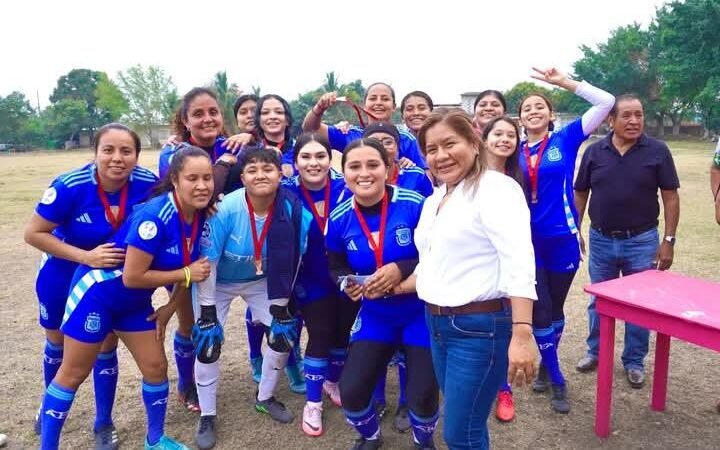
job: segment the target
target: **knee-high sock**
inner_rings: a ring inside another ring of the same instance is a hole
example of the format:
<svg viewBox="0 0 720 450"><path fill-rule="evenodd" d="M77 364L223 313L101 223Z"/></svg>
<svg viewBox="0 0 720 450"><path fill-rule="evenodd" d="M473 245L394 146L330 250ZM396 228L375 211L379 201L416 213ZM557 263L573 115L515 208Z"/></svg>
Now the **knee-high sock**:
<svg viewBox="0 0 720 450"><path fill-rule="evenodd" d="M261 323L253 323L252 315L249 307L246 311L246 324L249 348L249 357L251 360L263 356L261 351L263 336L264 336L266 327Z"/></svg>
<svg viewBox="0 0 720 450"><path fill-rule="evenodd" d="M407 372L406 363L405 359L404 354L400 353L401 357L397 359L398 380L399 386L399 390L398 405L403 406L407 405L406 390L407 392Z"/></svg>
<svg viewBox="0 0 720 450"><path fill-rule="evenodd" d="M258 400L263 401L268 399L273 396L280 374L286 366L289 354L278 352L266 346L263 349L263 358L262 375L261 380L258 386Z"/></svg>
<svg viewBox="0 0 720 450"><path fill-rule="evenodd" d="M200 408L203 416L210 415L216 415L216 409L217 389L219 382L219 376L220 372L219 365L219 361L210 364L206 364L196 361L195 366L195 377L198 394Z"/></svg>
<svg viewBox="0 0 720 450"><path fill-rule="evenodd" d="M63 360L63 345L56 345L47 340L46 341L43 356L43 369L45 388L47 388L54 378Z"/></svg>
<svg viewBox="0 0 720 450"><path fill-rule="evenodd" d="M434 416L427 418L420 417L413 413L413 411L409 411L409 416L412 427L414 441L424 447L429 447L433 440L433 435L436 428L439 417L439 413L437 411Z"/></svg>
<svg viewBox="0 0 720 450"><path fill-rule="evenodd" d="M108 352L104 352L99 354L93 369L93 375L96 409L96 417L94 427L95 432L104 426L112 425L112 411L115 398L118 379L118 367L117 348Z"/></svg>
<svg viewBox="0 0 720 450"><path fill-rule="evenodd" d="M42 425L41 442L40 448L43 450L57 450L59 447L59 441L62 429L74 399L75 391L60 386L51 381L46 391L43 401L41 416Z"/></svg>
<svg viewBox="0 0 720 450"><path fill-rule="evenodd" d="M348 423L354 427L363 438L368 439L376 439L379 435L380 431L377 417L374 406L372 403L364 410L359 412L353 412L343 409Z"/></svg>
<svg viewBox="0 0 720 450"><path fill-rule="evenodd" d="M559 344L562 337L565 325L565 321L566 320L562 319L560 320L556 320L552 322L552 326L554 330L555 339L555 343L556 347L559 347Z"/></svg>
<svg viewBox="0 0 720 450"><path fill-rule="evenodd" d="M306 396L308 402L322 402L322 389L328 368L328 358L315 358L307 355L304 359L304 371L307 390Z"/></svg>
<svg viewBox="0 0 720 450"><path fill-rule="evenodd" d="M174 353L178 374L178 391L183 392L194 383L193 378L193 370L195 358L194 347L190 338L183 336L176 331L174 338Z"/></svg>
<svg viewBox="0 0 720 450"><path fill-rule="evenodd" d="M564 385L565 381L560 368L557 350L555 343L555 335L553 327L547 327L549 328L534 329L534 336L540 352L542 360L542 363L547 370L552 383L558 385Z"/></svg>
<svg viewBox="0 0 720 450"><path fill-rule="evenodd" d="M373 394L373 399L377 404L386 405L386 398L385 393L387 374L387 367L382 373L377 382Z"/></svg>
<svg viewBox="0 0 720 450"><path fill-rule="evenodd" d="M335 383L339 381L345 362L347 355L347 350L343 348L335 348L330 350L330 354L328 370L326 377L327 381Z"/></svg>
<svg viewBox="0 0 720 450"><path fill-rule="evenodd" d="M148 444L153 445L157 443L164 434L164 423L169 392L169 384L167 380L158 384L152 384L143 380L142 387L142 396L146 411L147 419L147 440Z"/></svg>

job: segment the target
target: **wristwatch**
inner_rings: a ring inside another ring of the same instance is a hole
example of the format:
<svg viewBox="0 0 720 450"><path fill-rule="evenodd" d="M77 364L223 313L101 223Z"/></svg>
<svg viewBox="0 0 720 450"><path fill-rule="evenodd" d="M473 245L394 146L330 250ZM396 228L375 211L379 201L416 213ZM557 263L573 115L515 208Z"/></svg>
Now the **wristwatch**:
<svg viewBox="0 0 720 450"><path fill-rule="evenodd" d="M665 236L664 239L664 241L669 243L669 244L674 246L676 240L675 236Z"/></svg>

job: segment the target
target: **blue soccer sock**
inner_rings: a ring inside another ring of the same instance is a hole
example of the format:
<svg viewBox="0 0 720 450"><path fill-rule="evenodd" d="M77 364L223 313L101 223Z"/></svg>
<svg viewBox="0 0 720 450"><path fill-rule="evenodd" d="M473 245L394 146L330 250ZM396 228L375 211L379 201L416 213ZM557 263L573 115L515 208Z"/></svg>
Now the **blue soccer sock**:
<svg viewBox="0 0 720 450"><path fill-rule="evenodd" d="M174 337L174 354L178 375L178 391L183 392L189 387L194 384L194 362L195 360L194 347L191 339L180 334L176 330Z"/></svg>
<svg viewBox="0 0 720 450"><path fill-rule="evenodd" d="M510 384L506 381L508 380L504 380L500 387L499 392L508 392L512 393L512 389Z"/></svg>
<svg viewBox="0 0 720 450"><path fill-rule="evenodd" d="M554 330L555 340L555 344L556 348L559 347L559 344L562 337L565 325L565 321L564 319L560 319L552 322L552 326Z"/></svg>
<svg viewBox="0 0 720 450"><path fill-rule="evenodd" d="M94 427L96 432L101 428L108 425L112 425L112 411L114 403L118 379L118 365L117 350L116 348L108 352L100 353L98 356L93 369L93 376L96 407L96 417Z"/></svg>
<svg viewBox="0 0 720 450"><path fill-rule="evenodd" d="M74 399L75 391L63 387L52 382L48 387L45 394L42 407L41 416L42 426L40 450L57 450L59 447L59 442L62 429Z"/></svg>
<svg viewBox="0 0 720 450"><path fill-rule="evenodd" d="M250 359L254 359L262 357L262 352L261 350L263 337L265 333L266 327L261 323L253 323L252 315L249 307L246 311L246 324L249 349L249 355Z"/></svg>
<svg viewBox="0 0 720 450"><path fill-rule="evenodd" d="M345 409L344 411L348 423L353 426L362 437L366 439L377 439L380 433L379 425L374 406L372 403L363 411L357 412L351 412Z"/></svg>
<svg viewBox="0 0 720 450"><path fill-rule="evenodd" d="M339 380L343 370L347 354L347 350L344 348L335 348L330 351L328 370L326 376L326 380L333 383L337 383Z"/></svg>
<svg viewBox="0 0 720 450"><path fill-rule="evenodd" d="M43 356L43 370L45 386L46 390L54 378L63 360L63 346L54 344L47 340L46 341Z"/></svg>
<svg viewBox="0 0 720 450"><path fill-rule="evenodd" d="M322 389L328 368L328 358L315 358L307 355L304 359L304 368L305 380L307 391L306 393L307 401L312 402L322 402Z"/></svg>
<svg viewBox="0 0 720 450"><path fill-rule="evenodd" d="M433 435L436 428L439 417L439 412L437 412L431 417L427 418L423 418L416 415L411 411L409 411L409 416L412 427L414 442L421 445L423 447L429 447L433 440Z"/></svg>
<svg viewBox="0 0 720 450"><path fill-rule="evenodd" d="M385 393L387 374L387 367L382 373L377 382L374 389L373 396L374 401L378 404L383 405L387 405Z"/></svg>
<svg viewBox="0 0 720 450"><path fill-rule="evenodd" d="M154 446L164 434L164 422L166 413L169 391L169 384L167 380L158 384L152 384L143 380L142 387L142 394L147 416L147 443Z"/></svg>
<svg viewBox="0 0 720 450"><path fill-rule="evenodd" d="M397 359L398 380L399 388L398 406L403 406L407 405L406 391L407 389L407 372L406 363L405 359L404 354L400 353L401 357Z"/></svg>
<svg viewBox="0 0 720 450"><path fill-rule="evenodd" d="M565 380L561 371L558 358L557 349L555 345L555 333L552 327L539 329L535 328L533 332L541 355L543 365L546 369L549 375L551 382L556 385L565 385Z"/></svg>

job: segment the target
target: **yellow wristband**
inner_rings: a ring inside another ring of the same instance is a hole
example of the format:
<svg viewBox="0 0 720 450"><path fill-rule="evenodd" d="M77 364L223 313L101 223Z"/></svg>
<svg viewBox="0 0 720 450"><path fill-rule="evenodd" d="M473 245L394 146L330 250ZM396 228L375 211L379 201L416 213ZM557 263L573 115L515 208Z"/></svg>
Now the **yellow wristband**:
<svg viewBox="0 0 720 450"><path fill-rule="evenodd" d="M185 280L185 287L188 288L190 287L191 279L191 273L188 265L183 268L184 272Z"/></svg>

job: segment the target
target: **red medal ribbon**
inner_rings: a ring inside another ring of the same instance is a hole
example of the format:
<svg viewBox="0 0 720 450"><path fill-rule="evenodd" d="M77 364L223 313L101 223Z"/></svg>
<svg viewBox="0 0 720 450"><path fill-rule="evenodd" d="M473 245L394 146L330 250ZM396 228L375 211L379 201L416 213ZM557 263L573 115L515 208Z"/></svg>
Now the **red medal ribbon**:
<svg viewBox="0 0 720 450"><path fill-rule="evenodd" d="M95 173L95 179L96 179L98 195L104 208L105 214L113 229L117 230L124 221L129 187L129 181L127 181L121 190L117 217L113 212L106 193L102 187L97 173Z"/></svg>
<svg viewBox="0 0 720 450"><path fill-rule="evenodd" d="M536 154L535 164L532 164L528 142L526 142L523 149L528 172L528 176L531 187L531 203L538 203L538 178L539 168L544 151L548 143L549 139L548 135L546 134L542 141Z"/></svg>
<svg viewBox="0 0 720 450"><path fill-rule="evenodd" d="M256 275L262 275L262 248L268 232L270 223L272 219L274 210L274 200L270 207L265 222L263 225L259 239L257 234L255 218L255 213L251 202L246 191L245 196L250 220L254 251L254 258L256 269Z"/></svg>
<svg viewBox="0 0 720 450"><path fill-rule="evenodd" d="M324 209L323 214L321 217L312 198L308 189L301 182L300 187L303 195L310 207L312 213L321 231L324 232L326 223L329 216L330 206L329 207L331 189L330 188L330 180L329 177L326 181L324 200Z"/></svg>
<svg viewBox="0 0 720 450"><path fill-rule="evenodd" d="M264 139L263 142L265 146L276 147L281 153L283 152L283 148L285 144L285 140L284 139L276 144L276 145L271 143L271 142L266 139Z"/></svg>
<svg viewBox="0 0 720 450"><path fill-rule="evenodd" d="M372 113L364 108L358 105L351 100L346 97L340 97L335 101L346 103L354 109L357 116L359 120L360 125L364 128L366 124L362 116L362 112L363 113L367 114L370 118L374 120L378 120L377 116Z"/></svg>
<svg viewBox="0 0 720 450"><path fill-rule="evenodd" d="M180 226L181 242L180 246L182 251L183 263L184 267L189 266L191 262L192 243L197 239L199 224L199 214L196 210L193 217L190 239L189 237L189 241L185 231L185 221L183 212L179 201L175 192L173 192L173 196L179 219Z"/></svg>
<svg viewBox="0 0 720 450"><path fill-rule="evenodd" d="M362 213L355 201L353 208L364 234L367 240L374 253L377 270L383 265L383 249L388 207L388 195L386 190L385 192L382 201L378 240L379 242L375 242Z"/></svg>

